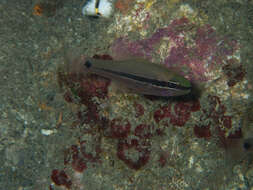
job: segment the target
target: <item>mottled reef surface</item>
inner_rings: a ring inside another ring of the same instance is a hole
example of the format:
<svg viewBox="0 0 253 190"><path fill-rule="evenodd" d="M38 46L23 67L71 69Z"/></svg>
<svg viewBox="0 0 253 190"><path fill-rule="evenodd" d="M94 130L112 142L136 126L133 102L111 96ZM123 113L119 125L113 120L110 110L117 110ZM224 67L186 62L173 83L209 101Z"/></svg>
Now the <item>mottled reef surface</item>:
<svg viewBox="0 0 253 190"><path fill-rule="evenodd" d="M253 78L253 0L116 0L110 1L113 8L112 16L108 18L95 18L82 15L83 0L0 0L0 165L0 190L56 190L60 189L87 190L152 190L246 190L253 189L253 104L252 100ZM113 81L94 75L84 75L72 67L85 56L105 60L110 59L143 58L179 72L194 84L197 92L185 97L175 98L161 98L139 95L125 91L121 92L121 87Z"/></svg>

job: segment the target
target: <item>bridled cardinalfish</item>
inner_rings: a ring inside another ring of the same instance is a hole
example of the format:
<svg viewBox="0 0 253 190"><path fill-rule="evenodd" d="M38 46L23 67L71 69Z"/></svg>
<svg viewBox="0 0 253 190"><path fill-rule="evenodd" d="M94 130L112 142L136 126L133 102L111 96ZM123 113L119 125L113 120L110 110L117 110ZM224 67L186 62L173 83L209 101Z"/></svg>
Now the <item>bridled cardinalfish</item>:
<svg viewBox="0 0 253 190"><path fill-rule="evenodd" d="M191 92L192 88L191 82L182 76L173 71L168 70L165 66L158 64L153 63L149 61L141 59L134 59L115 61L117 60L106 60L82 57L77 66L78 72L91 73L96 74L120 83L125 85L131 92L139 94L158 96L164 97L177 96L185 95Z"/></svg>

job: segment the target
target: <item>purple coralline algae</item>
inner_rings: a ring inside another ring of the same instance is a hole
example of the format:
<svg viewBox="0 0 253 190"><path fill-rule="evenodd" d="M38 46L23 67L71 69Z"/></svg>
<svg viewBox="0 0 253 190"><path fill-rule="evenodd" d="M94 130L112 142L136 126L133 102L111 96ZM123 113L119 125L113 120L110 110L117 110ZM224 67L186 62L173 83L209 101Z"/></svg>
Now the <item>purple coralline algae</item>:
<svg viewBox="0 0 253 190"><path fill-rule="evenodd" d="M165 40L166 44L165 47L167 52L166 56L160 62L170 68L172 68L177 70L190 80L194 82L203 82L213 79L208 73L213 69L216 68L215 66L220 64L227 60L229 56L233 55L239 47L237 41L229 41L220 37L211 25L207 25L198 26L187 19L188 18L182 17L184 18L173 20L167 27L158 29L154 34L147 38L142 40L132 41L125 37L119 38L115 40L111 47L112 54L115 59L121 59L130 56L145 58L151 60L155 57L161 57L159 47Z"/></svg>

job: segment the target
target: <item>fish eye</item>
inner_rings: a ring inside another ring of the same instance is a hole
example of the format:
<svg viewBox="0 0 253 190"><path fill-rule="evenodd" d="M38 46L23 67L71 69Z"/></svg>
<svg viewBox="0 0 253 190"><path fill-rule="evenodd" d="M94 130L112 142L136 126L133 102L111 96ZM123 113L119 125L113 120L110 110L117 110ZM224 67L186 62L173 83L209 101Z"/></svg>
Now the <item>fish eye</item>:
<svg viewBox="0 0 253 190"><path fill-rule="evenodd" d="M92 64L91 62L87 60L84 65L85 65L86 68L89 68L93 65Z"/></svg>

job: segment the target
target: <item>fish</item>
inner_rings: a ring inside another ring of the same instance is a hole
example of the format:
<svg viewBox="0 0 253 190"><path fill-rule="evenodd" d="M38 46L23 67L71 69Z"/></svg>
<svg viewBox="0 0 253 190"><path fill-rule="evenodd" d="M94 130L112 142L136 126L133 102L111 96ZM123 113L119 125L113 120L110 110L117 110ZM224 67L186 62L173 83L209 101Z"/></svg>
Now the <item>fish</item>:
<svg viewBox="0 0 253 190"><path fill-rule="evenodd" d="M86 0L83 6L82 11L83 15L87 16L91 18L98 18L102 17L107 18L111 17L111 16L113 12L113 3L109 0Z"/></svg>
<svg viewBox="0 0 253 190"><path fill-rule="evenodd" d="M137 59L115 60L107 60L83 57L76 62L75 61L76 65L72 67L77 71L83 73L90 73L95 74L119 83L120 89L123 85L129 89L129 92L138 94L156 96L162 97L181 96L191 93L192 87L191 82L176 72L168 69L163 65L154 63L144 59Z"/></svg>

